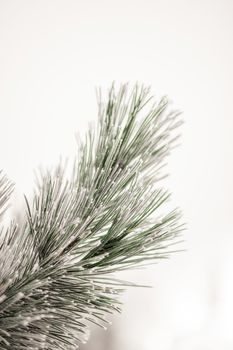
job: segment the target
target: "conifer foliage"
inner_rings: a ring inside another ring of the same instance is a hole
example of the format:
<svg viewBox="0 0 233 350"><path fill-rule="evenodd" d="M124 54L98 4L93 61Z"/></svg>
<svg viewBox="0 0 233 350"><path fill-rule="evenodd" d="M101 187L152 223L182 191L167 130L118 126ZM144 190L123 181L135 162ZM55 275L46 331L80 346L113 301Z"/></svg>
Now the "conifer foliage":
<svg viewBox="0 0 233 350"><path fill-rule="evenodd" d="M164 214L165 205L169 197L169 193L161 187L164 161L172 148L176 145L177 135L176 128L181 124L179 112L171 110L169 101L165 96L157 102L151 95L149 89L137 84L131 91L125 83L116 89L113 83L104 102L98 90L98 124L89 128L85 140L78 143L77 157L74 163L71 176L61 162L54 170L41 172L36 184L34 193L31 199L26 198L23 219L18 222L13 219L8 228L1 224L0 233L0 349L5 350L58 350L76 350L81 342L86 342L89 326L91 322L105 328L107 324L107 314L120 310L119 296L126 286L132 284L116 279L113 274L119 271L155 262L168 256L183 227L180 223L180 212L177 208ZM0 172L0 221L6 209L13 187L9 180Z"/></svg>

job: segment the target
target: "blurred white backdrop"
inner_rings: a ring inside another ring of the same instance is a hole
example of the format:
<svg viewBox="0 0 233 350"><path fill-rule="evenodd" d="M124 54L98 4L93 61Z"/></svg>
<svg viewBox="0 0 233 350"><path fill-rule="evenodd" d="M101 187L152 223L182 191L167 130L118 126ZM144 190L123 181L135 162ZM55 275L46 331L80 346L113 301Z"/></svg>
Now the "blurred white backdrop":
<svg viewBox="0 0 233 350"><path fill-rule="evenodd" d="M108 87L112 81L133 83L138 81L151 86L156 97L166 94L174 101L174 107L183 110L182 144L169 158L168 170L171 174L166 184L172 192L174 205L182 208L188 229L185 233L185 253L173 255L171 259L147 270L127 274L128 279L154 285L152 290L133 289L127 292L123 298L125 304L122 315L116 317L114 324L107 333L94 331L89 344L83 349L108 350L198 350L233 349L232 317L233 307L233 238L232 234L233 162L232 155L233 101L233 0L98 0L39 0L0 0L0 166L16 184L15 206L20 208L23 193L31 194L33 183L33 170L41 164L49 166L56 163L61 155L71 158L76 152L75 131L84 132L88 121L95 120L97 109L94 90L96 86Z"/></svg>

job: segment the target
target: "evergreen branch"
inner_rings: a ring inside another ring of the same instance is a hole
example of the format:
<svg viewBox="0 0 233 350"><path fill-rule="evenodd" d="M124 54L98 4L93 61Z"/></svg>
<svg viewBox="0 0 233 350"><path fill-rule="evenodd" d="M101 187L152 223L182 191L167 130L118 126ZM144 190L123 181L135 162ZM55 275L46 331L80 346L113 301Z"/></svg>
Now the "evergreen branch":
<svg viewBox="0 0 233 350"><path fill-rule="evenodd" d="M65 167L62 163L53 171L47 171L40 174L32 201L26 199L26 213L24 222L19 227L13 222L10 228L1 234L0 259L0 344L2 350L35 349L64 349L68 350L77 349L79 342L86 342L89 321L104 327L107 322L105 315L120 310L118 296L129 283L114 279L113 273L122 270L138 266L142 263L150 263L166 257L169 253L169 247L173 245L184 227L179 223L180 213L177 209L165 215L160 212L170 195L159 184L164 160L176 143L177 137L173 130L180 126L179 112L168 110L169 103L166 97L151 105L152 98L148 89L136 85L129 96L126 85L122 85L118 92L112 84L107 103L103 103L100 91L98 95L99 119L97 126L88 130L85 142L79 141L78 157L74 164L72 175L67 178ZM10 193L9 184L3 177L0 181L0 205L4 205Z"/></svg>

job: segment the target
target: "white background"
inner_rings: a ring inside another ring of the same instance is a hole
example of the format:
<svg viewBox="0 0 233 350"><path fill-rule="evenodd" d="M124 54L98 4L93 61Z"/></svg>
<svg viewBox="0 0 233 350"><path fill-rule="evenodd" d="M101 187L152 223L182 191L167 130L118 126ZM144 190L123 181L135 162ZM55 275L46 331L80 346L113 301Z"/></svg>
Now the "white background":
<svg viewBox="0 0 233 350"><path fill-rule="evenodd" d="M125 304L123 314L116 317L114 324L107 333L94 331L89 344L82 349L109 350L209 350L233 348L232 318L233 304L233 286L232 279L233 257L232 217L233 177L232 148L233 106L232 100L233 82L233 0L136 0L100 1L58 0L22 1L0 0L0 166L16 184L15 207L21 208L22 193L32 193L33 171L39 164L50 165L55 164L61 155L70 157L76 152L75 131L84 132L88 121L95 120L97 111L94 87L103 86L106 90L112 81L133 83L138 81L151 86L156 97L166 94L174 101L174 107L182 110L185 123L182 129L181 147L175 150L169 161L168 169L171 175L167 184L173 195L174 205L182 208L188 229L184 234L186 252L172 256L170 260L147 270L126 275L132 280L152 284L155 288L148 290L134 289L125 294L123 300Z"/></svg>

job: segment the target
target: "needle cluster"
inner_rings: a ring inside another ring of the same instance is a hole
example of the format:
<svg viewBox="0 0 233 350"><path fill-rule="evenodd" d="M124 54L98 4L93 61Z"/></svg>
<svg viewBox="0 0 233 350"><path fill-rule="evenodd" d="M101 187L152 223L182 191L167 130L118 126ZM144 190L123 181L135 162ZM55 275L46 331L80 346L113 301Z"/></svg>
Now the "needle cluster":
<svg viewBox="0 0 233 350"><path fill-rule="evenodd" d="M56 169L39 173L33 197L29 200L25 196L25 214L20 222L13 220L7 228L2 225L0 233L0 349L5 350L76 350L81 342L86 342L89 322L98 324L105 329L108 322L105 315L120 310L119 295L128 283L115 279L113 273L119 271L155 262L168 256L170 252L170 246L174 244L183 228L179 223L180 212L176 209L165 214L161 211L169 197L169 193L161 187L161 179L164 175L161 170L164 165L164 160L175 145L177 139L176 128L180 125L179 112L169 110L169 100L165 97L157 102L151 97L149 89L136 85L129 93L127 85L123 85L117 90L112 84L106 102L102 100L101 91L98 92L98 122L94 127L90 127L84 141L79 141L77 158L74 162L72 174L68 176L64 164L59 164ZM2 217L12 190L12 184L0 172L0 221Z"/></svg>

